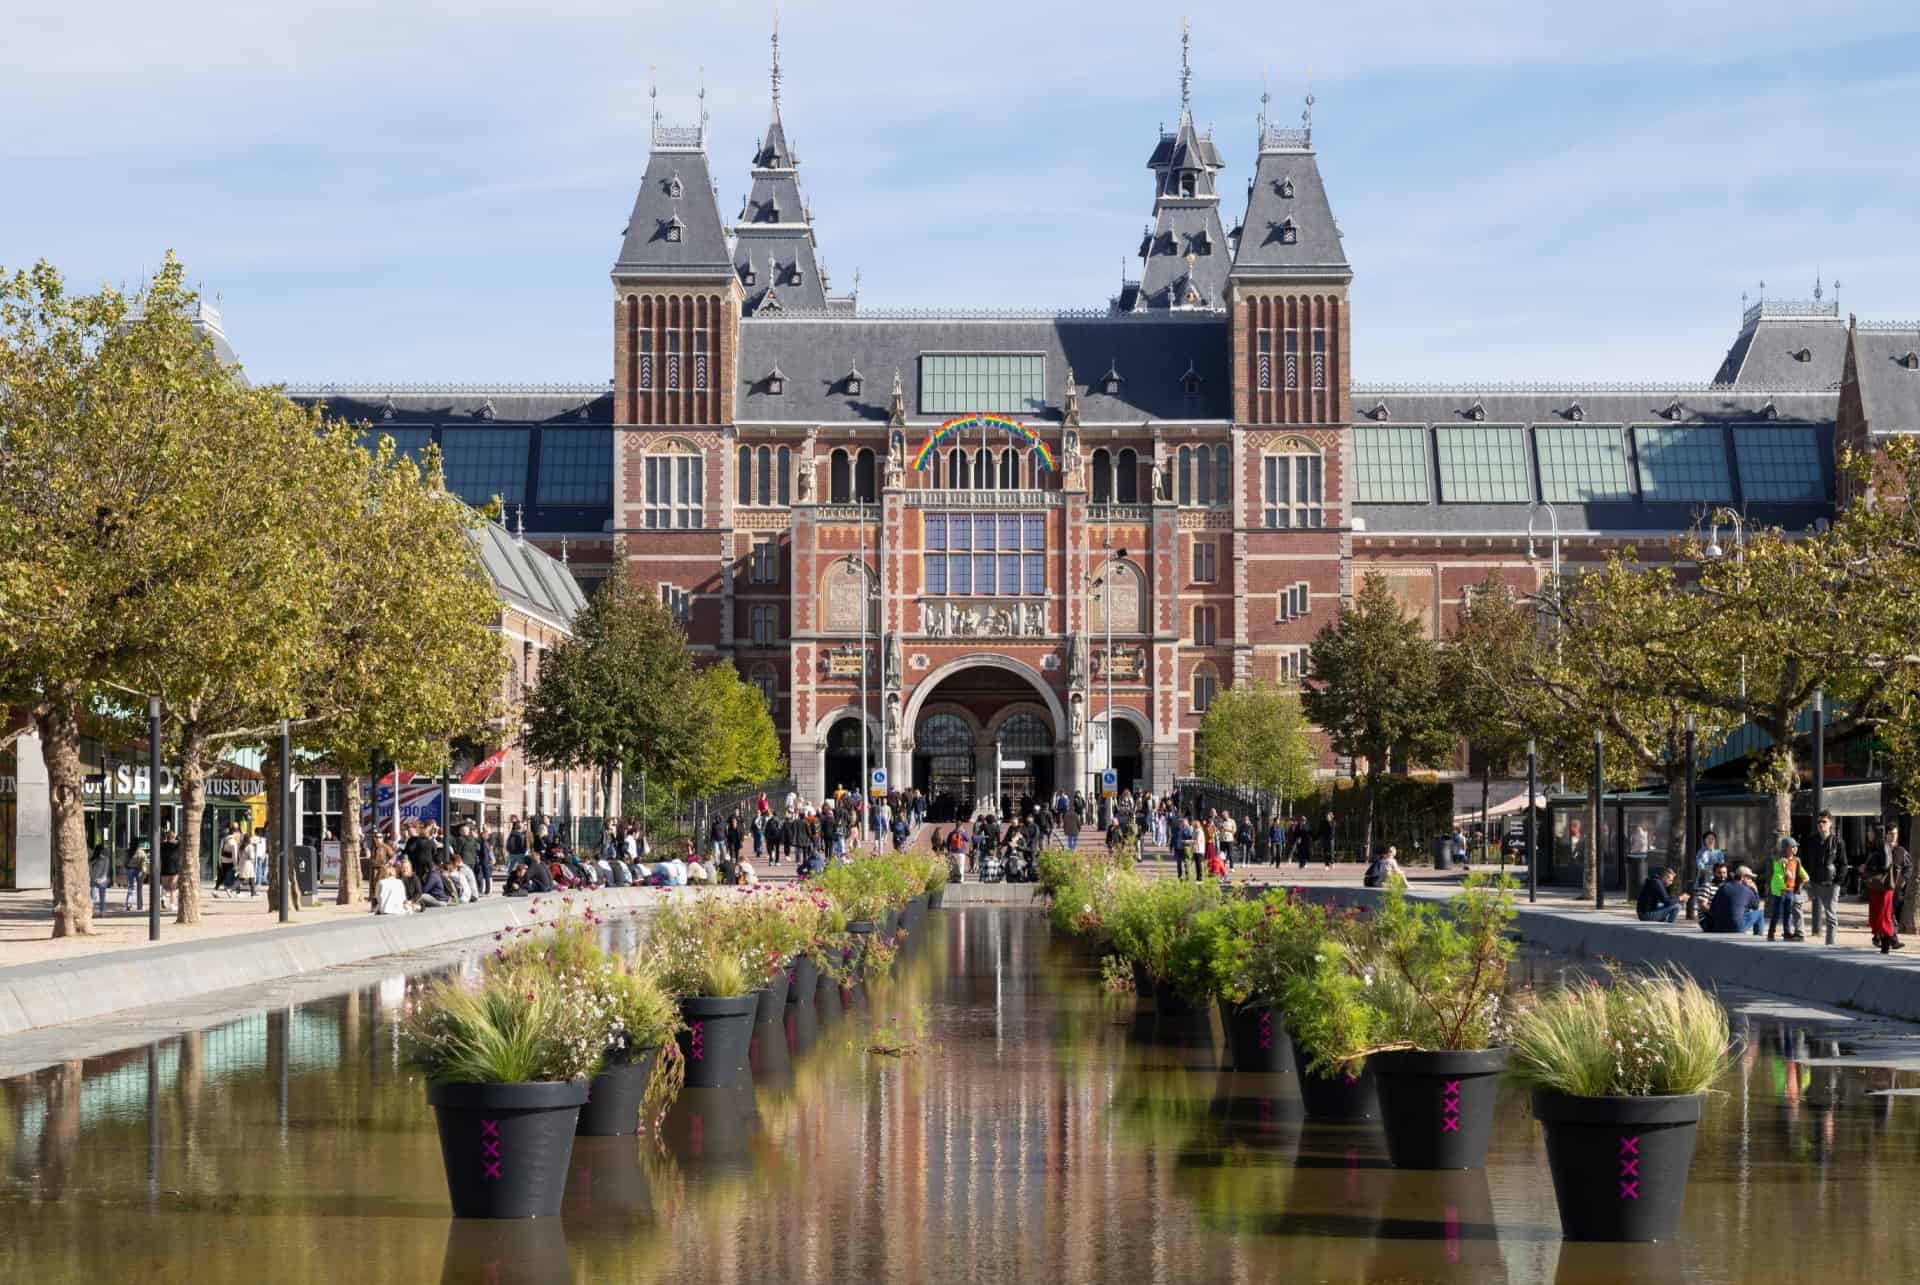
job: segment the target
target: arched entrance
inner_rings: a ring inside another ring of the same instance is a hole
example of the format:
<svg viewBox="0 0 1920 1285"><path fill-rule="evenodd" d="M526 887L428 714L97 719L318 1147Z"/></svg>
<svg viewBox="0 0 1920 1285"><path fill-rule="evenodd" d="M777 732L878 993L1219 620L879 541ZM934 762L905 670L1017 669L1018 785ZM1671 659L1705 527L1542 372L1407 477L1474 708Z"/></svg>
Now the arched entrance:
<svg viewBox="0 0 1920 1285"><path fill-rule="evenodd" d="M1133 788L1137 792L1142 789L1146 776L1146 764L1140 731L1129 719L1119 718L1114 724L1112 761L1119 789Z"/></svg>
<svg viewBox="0 0 1920 1285"><path fill-rule="evenodd" d="M861 723L856 715L838 719L827 733L824 756L824 785L828 797L839 787L859 794L863 783Z"/></svg>
<svg viewBox="0 0 1920 1285"><path fill-rule="evenodd" d="M939 820L969 818L988 808L1009 816L1026 802L1044 800L1054 789L1063 722L1059 701L1038 671L1008 656L979 654L948 663L916 687L908 703L904 723L912 728L912 780L932 800L931 816Z"/></svg>

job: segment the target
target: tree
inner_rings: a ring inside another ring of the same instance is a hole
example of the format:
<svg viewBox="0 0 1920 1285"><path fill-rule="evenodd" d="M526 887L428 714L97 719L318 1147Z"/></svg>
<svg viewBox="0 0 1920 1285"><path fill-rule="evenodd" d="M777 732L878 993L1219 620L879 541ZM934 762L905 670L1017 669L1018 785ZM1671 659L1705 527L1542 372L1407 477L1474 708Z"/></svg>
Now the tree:
<svg viewBox="0 0 1920 1285"><path fill-rule="evenodd" d="M1301 696L1306 713L1327 736L1336 754L1367 760L1363 846L1371 854L1379 774L1394 762L1408 766L1431 765L1448 755L1457 742L1446 725L1444 703L1439 697L1436 649L1419 622L1405 613L1380 574L1368 573L1352 602L1343 605L1336 620L1320 629L1309 650L1310 676Z"/></svg>
<svg viewBox="0 0 1920 1285"><path fill-rule="evenodd" d="M1296 800L1311 784L1319 758L1299 698L1293 691L1265 681L1220 692L1204 715L1199 734L1198 770L1205 776L1285 800Z"/></svg>
<svg viewBox="0 0 1920 1285"><path fill-rule="evenodd" d="M46 263L0 278L0 430L8 464L0 473L0 689L0 701L31 710L44 742L52 804L54 936L91 932L80 751L83 725L92 718L142 714L136 682L178 648L231 581L227 573L252 541L233 541L221 506L247 503L234 489L281 485L279 446L288 411L244 384L193 329L183 271L172 255L135 301L109 288L92 295L70 295L59 272ZM248 684L286 658L244 645L220 659ZM237 595L230 601L236 617L255 604L277 620L280 606ZM272 430L265 445L249 439L261 428Z"/></svg>
<svg viewBox="0 0 1920 1285"><path fill-rule="evenodd" d="M431 770L442 765L451 738L501 739L507 663L496 628L500 603L471 538L474 526L484 519L445 490L435 453L419 466L383 437L374 450L357 449L346 474L357 482L325 556L332 581L320 634L320 662L307 673L302 743L336 767L344 778L338 904L352 904L360 896L362 777L373 774L376 757ZM395 568L405 568L404 592L396 592Z"/></svg>
<svg viewBox="0 0 1920 1285"><path fill-rule="evenodd" d="M732 664L722 662L703 668L694 679L691 697L699 711L702 728L698 754L691 775L677 784L688 795L706 795L730 788L751 785L782 774L783 766L777 735L764 696L757 688L745 682Z"/></svg>
<svg viewBox="0 0 1920 1285"><path fill-rule="evenodd" d="M1491 574L1460 606L1448 644L1440 653L1440 690L1447 705L1449 725L1480 756L1483 829L1489 809L1492 773L1496 762L1504 767L1525 750L1541 721L1535 689L1520 680L1539 656L1539 619L1537 610ZM1517 696L1529 708L1517 712L1510 698Z"/></svg>
<svg viewBox="0 0 1920 1285"><path fill-rule="evenodd" d="M530 762L552 768L594 767L608 783L614 770L645 771L664 786L675 788L695 778L706 728L693 693L693 662L682 629L663 604L616 576L606 581L573 622L573 635L543 655L536 684L524 699L521 743Z"/></svg>

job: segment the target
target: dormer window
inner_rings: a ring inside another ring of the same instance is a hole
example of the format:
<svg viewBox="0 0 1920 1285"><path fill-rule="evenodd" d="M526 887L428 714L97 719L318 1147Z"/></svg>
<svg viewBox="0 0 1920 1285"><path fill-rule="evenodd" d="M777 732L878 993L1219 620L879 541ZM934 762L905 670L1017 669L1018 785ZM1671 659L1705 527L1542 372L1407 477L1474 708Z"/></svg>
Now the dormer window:
<svg viewBox="0 0 1920 1285"><path fill-rule="evenodd" d="M683 198L683 182L676 171L668 180L667 188L670 199L677 200Z"/></svg>
<svg viewBox="0 0 1920 1285"><path fill-rule="evenodd" d="M1190 172L1181 174L1179 182L1180 194L1183 197L1194 197L1196 193L1196 176Z"/></svg>
<svg viewBox="0 0 1920 1285"><path fill-rule="evenodd" d="M796 262L791 268L789 274L789 284L798 285L803 282L803 272Z"/></svg>
<svg viewBox="0 0 1920 1285"><path fill-rule="evenodd" d="M1290 176L1283 176L1276 186L1278 194L1281 199L1293 199L1295 193L1293 181Z"/></svg>
<svg viewBox="0 0 1920 1285"><path fill-rule="evenodd" d="M1486 411L1482 402L1476 401L1466 410L1466 417L1476 422L1480 422L1486 420Z"/></svg>
<svg viewBox="0 0 1920 1285"><path fill-rule="evenodd" d="M757 279L756 273L750 263L743 263L740 268L741 283L746 286L755 286Z"/></svg>
<svg viewBox="0 0 1920 1285"><path fill-rule="evenodd" d="M848 395L856 397L861 395L863 387L863 376L856 366L848 373L843 382Z"/></svg>
<svg viewBox="0 0 1920 1285"><path fill-rule="evenodd" d="M1376 421L1384 421L1390 419L1391 412L1384 400L1379 400L1369 412L1370 418Z"/></svg>
<svg viewBox="0 0 1920 1285"><path fill-rule="evenodd" d="M1778 418L1778 408L1770 397L1765 404L1760 408L1759 413L1762 418L1768 420L1774 420Z"/></svg>
<svg viewBox="0 0 1920 1285"><path fill-rule="evenodd" d="M1809 363L1812 359L1812 354L1810 348L1803 347L1790 353L1794 361L1801 363Z"/></svg>
<svg viewBox="0 0 1920 1285"><path fill-rule="evenodd" d="M1288 218L1281 223L1279 229L1280 241L1284 244L1297 244L1298 234L1297 226L1292 219Z"/></svg>
<svg viewBox="0 0 1920 1285"><path fill-rule="evenodd" d="M487 398L474 412L476 418L489 422L495 418L496 412L491 400Z"/></svg>
<svg viewBox="0 0 1920 1285"><path fill-rule="evenodd" d="M1574 402L1566 410L1565 417L1572 422L1582 422L1585 417L1584 409L1578 402Z"/></svg>
<svg viewBox="0 0 1920 1285"><path fill-rule="evenodd" d="M1662 416L1671 421L1677 421L1683 418L1685 414L1684 408L1676 398L1661 412Z"/></svg>
<svg viewBox="0 0 1920 1285"><path fill-rule="evenodd" d="M1116 397L1120 395L1122 378L1118 371L1117 364L1110 364L1110 370L1101 378L1101 389L1104 395L1111 397Z"/></svg>
<svg viewBox="0 0 1920 1285"><path fill-rule="evenodd" d="M396 417L397 410L390 393L384 403L381 410L381 420L386 421L391 421Z"/></svg>
<svg viewBox="0 0 1920 1285"><path fill-rule="evenodd" d="M663 236L666 241L676 243L681 241L685 225L677 214L666 222L663 229Z"/></svg>
<svg viewBox="0 0 1920 1285"><path fill-rule="evenodd" d="M775 223L780 222L780 209L776 200L769 200L765 207L766 216L765 221Z"/></svg>
<svg viewBox="0 0 1920 1285"><path fill-rule="evenodd" d="M780 396L784 394L786 380L784 375L776 364L763 381L766 393L771 396Z"/></svg>
<svg viewBox="0 0 1920 1285"><path fill-rule="evenodd" d="M1188 253L1195 256L1208 256L1212 253L1210 241L1205 231L1200 231L1189 239L1188 246Z"/></svg>
<svg viewBox="0 0 1920 1285"><path fill-rule="evenodd" d="M1187 396L1195 396L1199 393L1202 379L1191 360L1188 369L1181 377L1180 382L1183 393Z"/></svg>
<svg viewBox="0 0 1920 1285"><path fill-rule="evenodd" d="M1899 365L1908 370L1920 370L1920 352L1910 350L1897 359Z"/></svg>

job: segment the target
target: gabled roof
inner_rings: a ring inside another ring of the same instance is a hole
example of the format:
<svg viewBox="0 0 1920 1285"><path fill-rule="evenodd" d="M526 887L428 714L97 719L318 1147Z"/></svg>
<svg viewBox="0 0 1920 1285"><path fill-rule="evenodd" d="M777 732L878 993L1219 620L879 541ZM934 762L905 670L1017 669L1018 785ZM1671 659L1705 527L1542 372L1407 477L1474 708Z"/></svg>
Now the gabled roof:
<svg viewBox="0 0 1920 1285"><path fill-rule="evenodd" d="M534 545L513 536L501 523L485 522L470 528L468 533L499 595L508 603L547 618L563 626L570 626L577 612L587 605L583 591L566 566Z"/></svg>
<svg viewBox="0 0 1920 1285"><path fill-rule="evenodd" d="M639 188L613 271L614 275L716 275L732 270L727 239L714 193L703 142L696 141L691 145L666 145L661 137L680 143L682 133L700 137L700 131L667 131L656 127L656 143ZM677 218L681 226L678 240L670 239L669 229ZM677 182L679 197L673 196Z"/></svg>
<svg viewBox="0 0 1920 1285"><path fill-rule="evenodd" d="M1262 129L1260 150L1233 266L1235 276L1318 276L1349 281L1352 275L1307 130Z"/></svg>
<svg viewBox="0 0 1920 1285"><path fill-rule="evenodd" d="M750 318L741 323L737 421L883 425L888 419L890 390L870 378L859 396L847 395L845 381L848 370L900 370L907 418L914 423L938 422L948 415L920 412L920 358L923 353L1039 354L1045 358L1045 406L1014 417L1033 423L1060 423L1067 368L1081 381L1080 416L1085 424L1139 423L1144 420L1223 421L1231 416L1227 325L1218 317L1155 313L1118 317L1086 315L975 318L960 316L890 317L864 315L843 320L827 316ZM1112 367L1123 377L1118 396L1107 396L1098 378L1090 387L1084 381ZM765 374L777 367L785 374L785 392L777 397L766 392ZM1201 377L1197 395L1186 395L1180 381L1190 367Z"/></svg>
<svg viewBox="0 0 1920 1285"><path fill-rule="evenodd" d="M761 312L828 309L827 282L817 260L814 229L798 180L798 160L788 145L781 116L778 29L773 36L772 99L769 126L754 155L751 170L751 187L734 228L733 267L743 286L743 315Z"/></svg>
<svg viewBox="0 0 1920 1285"><path fill-rule="evenodd" d="M1859 323L1852 329L1856 376L1869 431L1874 434L1920 434L1920 368L1910 368L1906 363L1910 356L1920 363L1920 323Z"/></svg>

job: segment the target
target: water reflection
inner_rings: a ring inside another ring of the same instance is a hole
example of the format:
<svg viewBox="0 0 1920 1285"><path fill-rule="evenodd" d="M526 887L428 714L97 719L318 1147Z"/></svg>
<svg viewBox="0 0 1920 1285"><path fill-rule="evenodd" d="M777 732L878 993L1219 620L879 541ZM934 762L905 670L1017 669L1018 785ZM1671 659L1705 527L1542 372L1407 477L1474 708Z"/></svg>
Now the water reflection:
<svg viewBox="0 0 1920 1285"><path fill-rule="evenodd" d="M1920 1180L1920 1136L1910 1074L1851 1063L1831 1030L1741 1019L1742 1053L1708 1105L1679 1244L1647 1248L1562 1245L1540 1136L1519 1093L1503 1093L1487 1171L1420 1175L1391 1170L1376 1126L1307 1122L1291 1077L1228 1072L1217 1014L1163 1021L1147 1002L1101 992L1097 959L1049 940L1042 918L1014 910L936 914L888 981L857 994L845 1014L833 987L756 1032L753 1088L687 1093L655 1138L579 1139L561 1218L507 1226L451 1224L423 1085L399 1062L394 1023L407 980L0 1082L0 1279L94 1283L158 1264L201 1285L246 1281L392 1280L871 1281L1082 1280L1167 1281L1746 1281L1817 1268L1831 1281L1905 1277L1920 1251L1909 1195ZM912 1026L917 1011L928 1036L908 1057L877 1057L867 1047L876 1022Z"/></svg>

